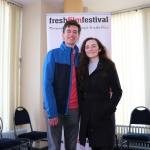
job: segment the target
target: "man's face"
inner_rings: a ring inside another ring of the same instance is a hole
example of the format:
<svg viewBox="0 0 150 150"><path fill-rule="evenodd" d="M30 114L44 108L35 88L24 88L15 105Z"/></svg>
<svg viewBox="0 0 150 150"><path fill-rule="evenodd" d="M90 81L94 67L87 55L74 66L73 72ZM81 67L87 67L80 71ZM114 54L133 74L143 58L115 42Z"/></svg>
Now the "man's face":
<svg viewBox="0 0 150 150"><path fill-rule="evenodd" d="M79 38L78 27L73 25L72 25L68 27L67 26L63 34L62 35L63 38L66 46L71 47L73 48L75 44Z"/></svg>

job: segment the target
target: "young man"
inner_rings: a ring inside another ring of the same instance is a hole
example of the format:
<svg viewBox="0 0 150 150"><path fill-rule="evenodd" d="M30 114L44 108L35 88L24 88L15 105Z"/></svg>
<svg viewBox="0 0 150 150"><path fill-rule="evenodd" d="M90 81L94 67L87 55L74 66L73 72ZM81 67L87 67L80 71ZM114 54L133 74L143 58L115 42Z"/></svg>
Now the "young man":
<svg viewBox="0 0 150 150"><path fill-rule="evenodd" d="M77 139L78 135L78 131L79 101L77 89L76 73L76 69L78 66L78 62L79 52L78 48L75 44L79 38L81 29L80 25L74 20L70 20L64 24L62 37L64 41L59 48L54 49L49 51L45 59L43 71L43 83L44 103L44 107L46 111L47 115L46 121L47 123L47 130L49 146L49 150L60 150L62 133L62 126L64 127L64 131L65 147L66 150L76 150Z"/></svg>

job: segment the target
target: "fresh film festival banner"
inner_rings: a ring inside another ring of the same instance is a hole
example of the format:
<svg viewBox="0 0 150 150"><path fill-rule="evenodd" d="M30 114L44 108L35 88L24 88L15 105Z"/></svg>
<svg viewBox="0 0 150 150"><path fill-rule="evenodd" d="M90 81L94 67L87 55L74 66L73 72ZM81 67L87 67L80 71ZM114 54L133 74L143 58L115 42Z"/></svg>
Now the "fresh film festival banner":
<svg viewBox="0 0 150 150"><path fill-rule="evenodd" d="M63 40L62 37L62 31L64 23L68 20L76 20L81 26L81 31L80 38L77 42L76 45L80 48L85 38L90 37L98 38L108 50L108 55L111 56L111 13L60 13L56 14L46 14L46 18L47 36L47 52L55 48L61 47L60 46ZM79 144L78 139L77 142L77 150L90 150L88 143L88 139L87 139L85 148ZM64 134L62 134L62 139L61 150L64 150Z"/></svg>

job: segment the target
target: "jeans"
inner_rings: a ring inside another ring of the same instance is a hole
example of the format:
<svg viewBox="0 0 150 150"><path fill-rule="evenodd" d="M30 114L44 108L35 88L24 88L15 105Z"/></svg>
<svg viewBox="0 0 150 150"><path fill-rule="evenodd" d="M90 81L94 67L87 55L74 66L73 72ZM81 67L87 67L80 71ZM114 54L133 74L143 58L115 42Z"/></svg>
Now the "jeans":
<svg viewBox="0 0 150 150"><path fill-rule="evenodd" d="M46 117L47 131L48 140L49 146L48 150L60 150L62 134L62 127L64 127L64 133L65 149L68 150L76 150L77 139L78 135L79 124L79 120L78 115L79 117L79 113L78 109L69 109L68 111L68 115L61 115L59 114L58 118L59 122L57 126L55 127L50 126L48 123L48 116Z"/></svg>

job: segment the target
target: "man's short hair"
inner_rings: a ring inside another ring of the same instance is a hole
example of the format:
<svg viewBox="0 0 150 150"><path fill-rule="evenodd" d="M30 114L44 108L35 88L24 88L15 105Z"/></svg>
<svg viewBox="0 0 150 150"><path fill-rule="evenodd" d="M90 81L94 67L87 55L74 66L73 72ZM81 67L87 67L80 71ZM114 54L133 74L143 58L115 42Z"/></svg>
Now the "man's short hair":
<svg viewBox="0 0 150 150"><path fill-rule="evenodd" d="M78 28L78 32L80 35L81 29L81 27L79 23L75 20L70 20L66 22L63 27L63 33L64 33L66 28L71 26L72 25L79 27Z"/></svg>

